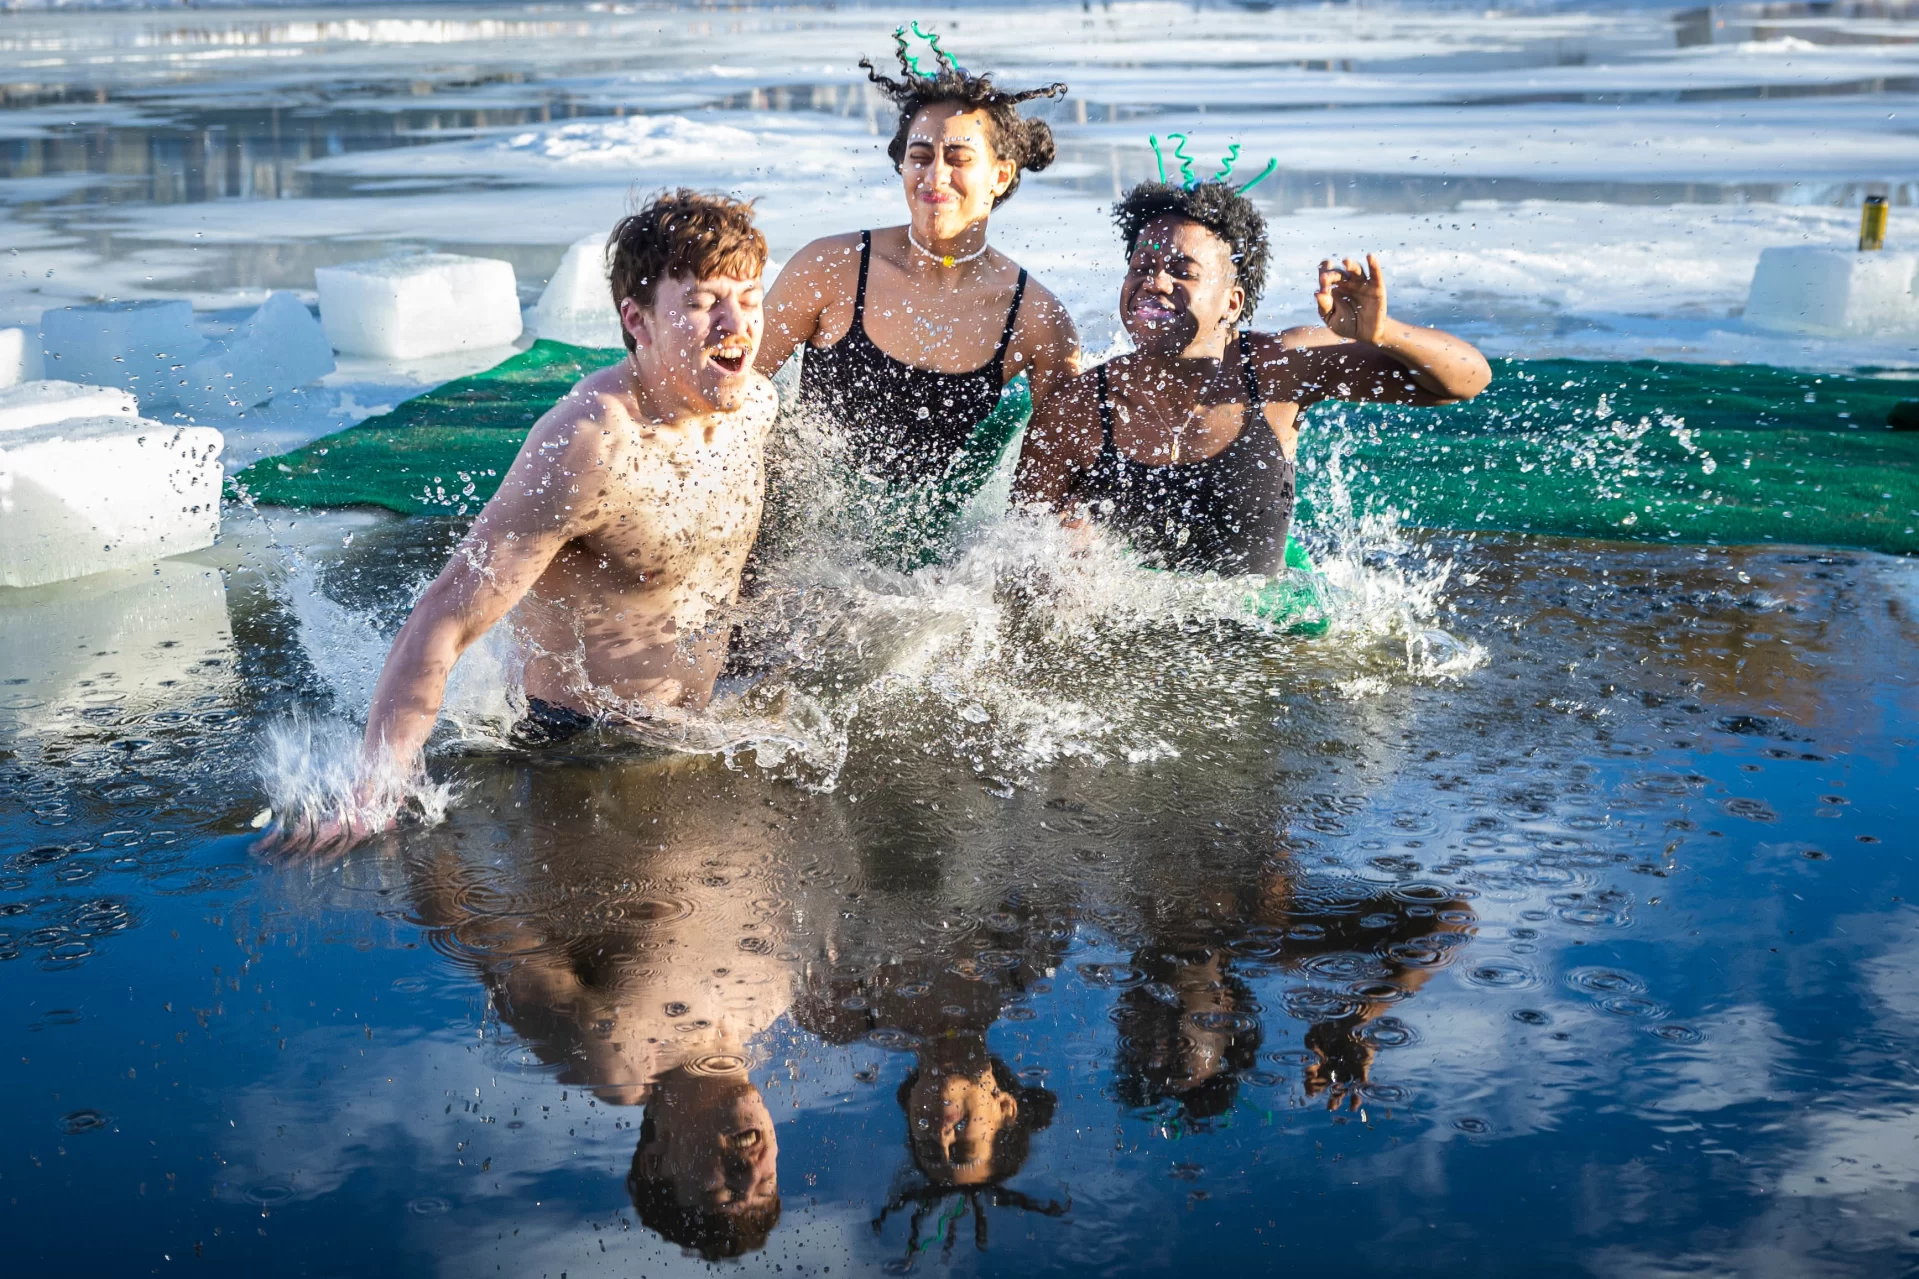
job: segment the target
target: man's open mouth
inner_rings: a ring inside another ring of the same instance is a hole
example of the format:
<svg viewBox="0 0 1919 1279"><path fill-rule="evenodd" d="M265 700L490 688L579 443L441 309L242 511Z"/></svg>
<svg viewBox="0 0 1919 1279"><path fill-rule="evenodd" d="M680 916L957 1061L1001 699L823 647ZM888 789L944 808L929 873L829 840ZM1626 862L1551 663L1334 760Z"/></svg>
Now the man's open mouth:
<svg viewBox="0 0 1919 1279"><path fill-rule="evenodd" d="M712 363L730 375L736 375L745 371L748 357L747 348L743 345L730 344L709 350L708 356Z"/></svg>
<svg viewBox="0 0 1919 1279"><path fill-rule="evenodd" d="M1135 300L1132 309L1134 315L1144 320L1155 321L1167 319L1177 314L1177 309L1164 299L1152 296L1143 296Z"/></svg>

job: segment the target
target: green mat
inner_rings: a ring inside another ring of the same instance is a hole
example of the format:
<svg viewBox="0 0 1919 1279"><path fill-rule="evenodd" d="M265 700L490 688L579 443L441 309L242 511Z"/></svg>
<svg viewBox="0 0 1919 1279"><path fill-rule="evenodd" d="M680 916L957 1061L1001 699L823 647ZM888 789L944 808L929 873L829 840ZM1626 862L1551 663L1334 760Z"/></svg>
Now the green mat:
<svg viewBox="0 0 1919 1279"><path fill-rule="evenodd" d="M1301 522L1307 526L1347 509L1395 507L1407 524L1437 528L1524 531L1604 538L1758 543L1770 540L1868 548L1898 553L1919 552L1919 433L1889 431L1885 423L1894 404L1919 396L1919 381L1884 376L1816 374L1751 365L1499 360L1490 389L1472 402L1435 409L1329 404L1313 408L1301 436Z"/></svg>
<svg viewBox="0 0 1919 1279"><path fill-rule="evenodd" d="M1302 524L1309 529L1342 513L1327 506L1396 508L1406 524L1438 528L1510 530L1610 538L1735 542L1790 541L1919 553L1919 433L1885 430L1892 405L1919 396L1919 382L1884 376L1814 374L1756 366L1500 360L1491 389L1473 402L1436 410L1325 404L1310 411L1301 438ZM449 384L356 427L245 469L230 482L260 503L301 506L374 505L407 514L471 514L491 495L532 422L580 377L622 354L542 342L491 370ZM1012 395L963 461L963 492L982 481L1024 415ZM931 553L940 539L930 537L908 559Z"/></svg>

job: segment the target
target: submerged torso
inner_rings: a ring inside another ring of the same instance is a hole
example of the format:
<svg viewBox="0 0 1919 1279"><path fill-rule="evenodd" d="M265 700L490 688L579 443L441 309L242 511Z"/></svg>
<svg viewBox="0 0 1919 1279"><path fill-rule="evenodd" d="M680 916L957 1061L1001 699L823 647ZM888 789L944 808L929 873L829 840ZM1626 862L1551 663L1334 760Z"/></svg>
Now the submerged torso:
<svg viewBox="0 0 1919 1279"><path fill-rule="evenodd" d="M764 435L773 410L771 388L763 386L746 408L693 427L646 430L632 424L607 427L611 434L597 474L574 477L579 499L603 508L596 531L567 543L514 612L515 627L526 646L525 691L532 697L589 712L639 712L652 705L703 705L725 655L726 628L714 625L713 612L736 599L743 565L758 531L764 492Z"/></svg>
<svg viewBox="0 0 1919 1279"><path fill-rule="evenodd" d="M911 484L944 476L976 427L994 411L1007 379L1005 361L1028 277L1020 270L997 344L984 364L961 372L942 372L909 364L881 349L868 332L868 286L873 257L871 232L863 232L858 280L849 328L835 343L804 348L801 383L801 403L837 422L847 436L851 460L859 467L893 484Z"/></svg>
<svg viewBox="0 0 1919 1279"><path fill-rule="evenodd" d="M1260 390L1251 357L1251 337L1242 332L1238 347L1245 399L1236 434L1221 449L1197 460L1152 464L1136 460L1116 441L1115 422L1117 411L1105 366L1095 370L1101 433L1101 447L1094 465L1081 478L1076 495L1096 521L1122 533L1140 553L1164 568L1231 575L1278 573L1283 565L1296 491L1295 465L1277 439L1268 411L1285 412L1290 406L1268 405Z"/></svg>

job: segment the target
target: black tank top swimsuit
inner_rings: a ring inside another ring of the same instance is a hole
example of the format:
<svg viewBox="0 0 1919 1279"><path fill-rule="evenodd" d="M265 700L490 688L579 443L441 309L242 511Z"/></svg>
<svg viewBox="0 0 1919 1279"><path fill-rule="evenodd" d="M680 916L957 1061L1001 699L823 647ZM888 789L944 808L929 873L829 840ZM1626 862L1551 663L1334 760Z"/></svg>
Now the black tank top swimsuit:
<svg viewBox="0 0 1919 1279"><path fill-rule="evenodd" d="M893 484L907 485L943 476L977 426L993 412L1003 392L1005 354L1013 334L1028 274L1022 268L999 342L987 364L968 373L950 374L912 367L885 353L872 341L863 323L872 233L863 231L858 283L852 321L847 333L831 347L806 347L802 365L800 399L803 405L831 416L844 429L859 467Z"/></svg>
<svg viewBox="0 0 1919 1279"><path fill-rule="evenodd" d="M1095 520L1124 534L1138 552L1161 567L1192 572L1214 571L1223 575L1277 574L1283 566L1296 489L1295 468L1265 420L1249 335L1243 331L1238 342L1249 408L1238 436L1220 453L1197 462L1150 466L1127 457L1117 449L1105 366L1095 370L1103 444L1098 459L1080 481L1077 497L1088 503Z"/></svg>

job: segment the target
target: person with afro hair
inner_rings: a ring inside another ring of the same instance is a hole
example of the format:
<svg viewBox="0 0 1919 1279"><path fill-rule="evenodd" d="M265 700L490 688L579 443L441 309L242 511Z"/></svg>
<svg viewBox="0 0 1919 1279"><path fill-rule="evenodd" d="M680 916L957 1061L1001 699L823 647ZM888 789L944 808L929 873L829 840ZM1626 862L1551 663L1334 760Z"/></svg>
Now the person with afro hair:
<svg viewBox="0 0 1919 1279"><path fill-rule="evenodd" d="M967 463L973 452L995 455L1009 444L1021 415L1000 410L1007 384L1023 373L1035 403L1078 370L1078 339L1071 317L1051 292L987 240L990 215L1017 192L1023 172L1044 170L1054 159L1054 140L1046 122L1021 115L1020 104L1065 93L1063 83L1021 91L1001 89L990 72L969 72L934 45L936 73L925 72L897 32L902 75L896 80L861 59L872 84L897 107L897 126L886 151L900 177L908 218L904 224L828 236L807 245L785 265L766 298L767 327L757 366L769 377L802 351L799 404L844 432L850 464L897 492L922 487L952 500L922 505L927 520L955 514L993 467Z"/></svg>
<svg viewBox="0 0 1919 1279"><path fill-rule="evenodd" d="M1386 278L1377 258L1321 263L1315 300L1322 323L1273 333L1247 328L1265 286L1269 248L1264 219L1242 192L1218 180L1183 186L1149 181L1128 192L1114 211L1129 262L1119 297L1121 320L1136 349L1074 378L1037 406L1020 460L1014 500L1112 528L1153 567L1228 575L1274 575L1283 567L1295 496L1295 450L1301 409L1322 400L1434 405L1470 399L1490 383L1491 369L1473 345L1439 330L1411 325L1388 314Z"/></svg>

